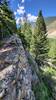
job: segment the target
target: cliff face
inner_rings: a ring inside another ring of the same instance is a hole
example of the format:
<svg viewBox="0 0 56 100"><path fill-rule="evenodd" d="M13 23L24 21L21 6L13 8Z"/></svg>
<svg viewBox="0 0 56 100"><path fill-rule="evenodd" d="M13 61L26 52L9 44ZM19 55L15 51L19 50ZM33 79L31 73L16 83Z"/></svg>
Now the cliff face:
<svg viewBox="0 0 56 100"><path fill-rule="evenodd" d="M32 86L32 79L33 79L31 67L29 65L28 60L23 47L20 39L15 35L11 36L7 41L6 39L6 42L2 48L0 50L0 99L3 100L35 100L34 94L31 88Z"/></svg>

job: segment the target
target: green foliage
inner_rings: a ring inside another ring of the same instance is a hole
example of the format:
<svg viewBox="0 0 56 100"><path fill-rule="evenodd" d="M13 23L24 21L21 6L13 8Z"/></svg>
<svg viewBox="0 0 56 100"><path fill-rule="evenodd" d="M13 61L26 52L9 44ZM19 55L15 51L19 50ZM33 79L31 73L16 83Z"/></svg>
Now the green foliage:
<svg viewBox="0 0 56 100"><path fill-rule="evenodd" d="M56 96L56 88L55 90L56 84L56 70L51 67L49 67L45 65L45 66L40 69L42 70L39 70L39 74L38 74L40 78L39 83L35 84L32 85L32 88L34 92L36 99L37 100L55 100Z"/></svg>
<svg viewBox="0 0 56 100"><path fill-rule="evenodd" d="M21 30L21 25L18 29L17 35L18 34L21 40L24 47L25 49L27 46L27 42L24 35Z"/></svg>
<svg viewBox="0 0 56 100"><path fill-rule="evenodd" d="M24 27L22 29L24 30L22 30L25 37L25 39L27 42L27 47L26 47L28 51L30 47L31 36L32 36L31 24L27 22L26 21L22 27Z"/></svg>
<svg viewBox="0 0 56 100"><path fill-rule="evenodd" d="M38 68L36 68L36 66L34 62L34 61L31 56L28 56L28 61L30 65L31 67L32 65L32 74L36 73L36 74L39 79L37 83L33 83L32 85L32 89L34 93L35 97L36 100L53 100L49 90L48 86L46 86L42 79L42 74Z"/></svg>
<svg viewBox="0 0 56 100"><path fill-rule="evenodd" d="M48 75L48 74L52 76L52 75L56 76L56 70L51 67L45 66L45 68L42 68L42 70L44 75Z"/></svg>
<svg viewBox="0 0 56 100"><path fill-rule="evenodd" d="M6 0L2 0L4 1L0 4L0 39L4 38L4 37L16 32L16 23L15 22L13 13L9 8L8 4Z"/></svg>
<svg viewBox="0 0 56 100"><path fill-rule="evenodd" d="M50 94L53 99L51 100L55 100L56 98L56 88L55 90L56 84L56 70L51 67L48 67L46 64L44 68L42 68L42 74L41 72L42 76L41 76L43 80L43 81L48 88Z"/></svg>
<svg viewBox="0 0 56 100"><path fill-rule="evenodd" d="M40 82L36 85L32 86L32 88L34 92L36 100L51 100L50 94L48 90L48 86L47 88L45 84L43 83L45 82L40 81L42 82Z"/></svg>
<svg viewBox="0 0 56 100"><path fill-rule="evenodd" d="M42 11L39 11L38 18L37 18L35 30L33 35L32 36L31 44L30 47L30 51L33 56L37 62L37 59L39 61L40 60L41 61L47 57L48 48L47 43L48 43L47 36L47 32L46 34L47 30L46 32L46 27L43 16L42 15Z"/></svg>
<svg viewBox="0 0 56 100"><path fill-rule="evenodd" d="M50 58L55 59L56 59L56 39L49 39L49 47L50 49L48 54Z"/></svg>
<svg viewBox="0 0 56 100"><path fill-rule="evenodd" d="M25 48L25 49L29 50L30 46L31 37L32 35L31 24L28 22L26 14L25 13L23 25L20 19L20 27L18 29L18 33L20 37Z"/></svg>

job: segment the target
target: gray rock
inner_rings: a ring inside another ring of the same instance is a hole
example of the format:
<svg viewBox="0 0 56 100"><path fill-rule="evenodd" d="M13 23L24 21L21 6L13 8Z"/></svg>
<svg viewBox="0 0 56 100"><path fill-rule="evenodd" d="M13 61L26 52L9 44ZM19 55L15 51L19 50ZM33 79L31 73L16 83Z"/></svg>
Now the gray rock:
<svg viewBox="0 0 56 100"><path fill-rule="evenodd" d="M32 80L32 76L33 78L31 68L29 65L28 60L23 47L21 41L18 37L19 36L14 35L8 39L3 47L2 49L1 47L2 52L0 52L0 66L1 64L2 68L0 68L0 84L1 82L0 88L1 86L0 91L1 89L0 94L0 98L2 98L2 100L35 100L34 94L32 90L31 91L32 83L31 85ZM2 92L3 94L1 97ZM2 62L3 60L3 64Z"/></svg>

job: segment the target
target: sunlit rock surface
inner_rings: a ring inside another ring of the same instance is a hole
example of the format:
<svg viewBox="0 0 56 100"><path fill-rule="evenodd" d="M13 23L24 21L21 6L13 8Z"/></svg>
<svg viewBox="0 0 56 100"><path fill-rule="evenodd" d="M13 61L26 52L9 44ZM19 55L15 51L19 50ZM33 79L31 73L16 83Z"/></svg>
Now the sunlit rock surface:
<svg viewBox="0 0 56 100"><path fill-rule="evenodd" d="M23 47L21 41L18 37L19 36L14 35L12 36L7 40L6 40L4 45L1 49L0 47L0 99L3 100L35 100L34 94L31 88L32 88L32 83L31 85L33 77L31 67L29 65L28 60Z"/></svg>

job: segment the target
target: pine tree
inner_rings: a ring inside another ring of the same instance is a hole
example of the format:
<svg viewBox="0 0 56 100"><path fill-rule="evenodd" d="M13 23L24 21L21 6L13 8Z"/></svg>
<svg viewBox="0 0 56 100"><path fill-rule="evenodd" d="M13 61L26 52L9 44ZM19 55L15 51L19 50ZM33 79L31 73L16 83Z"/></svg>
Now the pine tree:
<svg viewBox="0 0 56 100"><path fill-rule="evenodd" d="M48 49L47 42L48 44L47 35L46 27L45 23L42 13L42 12L40 9L36 22L36 24L33 36L32 37L30 49L30 51L33 56L35 60L41 62L47 57Z"/></svg>
<svg viewBox="0 0 56 100"><path fill-rule="evenodd" d="M19 26L17 34L18 34L21 40L24 47L25 49L27 46L27 40L26 42L25 37L23 33L22 34L21 26Z"/></svg>
<svg viewBox="0 0 56 100"><path fill-rule="evenodd" d="M7 36L16 32L16 24L13 13L9 7L8 4L7 0L2 0L4 1L0 3L0 30L1 28L0 33L0 39L6 36L7 34Z"/></svg>
<svg viewBox="0 0 56 100"><path fill-rule="evenodd" d="M30 43L32 35L31 24L28 22L26 14L25 13L24 20L24 24L22 26L22 32L24 35L25 39L27 43L26 48L28 51L30 48Z"/></svg>
<svg viewBox="0 0 56 100"><path fill-rule="evenodd" d="M31 27L30 23L27 23L27 27L25 31L25 38L27 42L27 48L29 51L30 47L30 44L32 33Z"/></svg>

